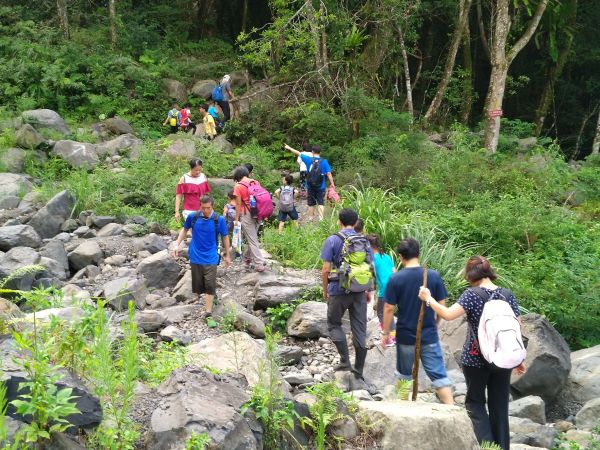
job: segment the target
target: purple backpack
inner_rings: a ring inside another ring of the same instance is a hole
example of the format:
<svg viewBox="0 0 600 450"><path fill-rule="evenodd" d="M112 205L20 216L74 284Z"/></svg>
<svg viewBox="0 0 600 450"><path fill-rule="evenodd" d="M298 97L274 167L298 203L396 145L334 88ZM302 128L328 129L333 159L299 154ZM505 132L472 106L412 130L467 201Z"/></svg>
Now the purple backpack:
<svg viewBox="0 0 600 450"><path fill-rule="evenodd" d="M273 202L270 193L266 189L262 187L258 181L253 180L249 183L240 182L241 185L245 186L248 190L249 197L254 197L256 204L256 218L259 220L263 220L269 217L273 214L274 208ZM247 205L252 215L253 212L251 206L252 205Z"/></svg>

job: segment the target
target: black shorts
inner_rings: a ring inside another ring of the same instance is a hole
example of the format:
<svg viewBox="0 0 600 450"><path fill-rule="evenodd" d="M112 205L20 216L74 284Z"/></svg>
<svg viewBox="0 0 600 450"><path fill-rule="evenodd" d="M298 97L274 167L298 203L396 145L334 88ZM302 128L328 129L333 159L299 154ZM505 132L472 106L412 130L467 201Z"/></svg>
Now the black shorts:
<svg viewBox="0 0 600 450"><path fill-rule="evenodd" d="M315 191L309 188L307 191L307 205L310 206L320 205L324 205L325 191L324 189L322 190Z"/></svg>
<svg viewBox="0 0 600 450"><path fill-rule="evenodd" d="M286 212L279 211L278 216L278 220L281 222L286 222L288 218L293 221L298 220L299 216L297 211L295 207L292 211Z"/></svg>
<svg viewBox="0 0 600 450"><path fill-rule="evenodd" d="M196 294L201 294L216 295L216 289L217 265L205 265L191 264L192 286L192 292Z"/></svg>

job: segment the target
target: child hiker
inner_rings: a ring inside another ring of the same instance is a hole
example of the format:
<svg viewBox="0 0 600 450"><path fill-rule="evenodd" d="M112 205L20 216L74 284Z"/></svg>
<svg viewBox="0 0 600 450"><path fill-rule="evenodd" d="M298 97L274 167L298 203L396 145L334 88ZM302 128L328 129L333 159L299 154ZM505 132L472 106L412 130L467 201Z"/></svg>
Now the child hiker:
<svg viewBox="0 0 600 450"><path fill-rule="evenodd" d="M380 328L383 332L384 302L385 304L384 295L388 282L391 276L395 271L395 267L392 259L389 254L382 254L379 236L375 234L370 234L366 236L371 246L374 256L374 262L377 286L377 315L379 322ZM385 341L385 346L391 346L395 345L395 332L393 332L394 336L390 335Z"/></svg>
<svg viewBox="0 0 600 450"><path fill-rule="evenodd" d="M173 104L171 109L168 113L163 125L170 125L170 132L174 134L178 131L180 123L181 115L179 111L179 108L177 104Z"/></svg>
<svg viewBox="0 0 600 450"><path fill-rule="evenodd" d="M275 191L274 195L279 199L279 212L278 216L279 224L279 233L283 231L285 224L289 217L296 228L298 225L298 218L299 216L295 206L295 201L298 197L298 193L293 186L293 176L288 174L283 179L283 185Z"/></svg>
<svg viewBox="0 0 600 450"><path fill-rule="evenodd" d="M224 207L222 216L225 217L229 233L233 240L234 232L234 227L236 208L237 199L235 194L233 190L230 190L227 195L228 197L228 203ZM241 254L237 250L237 246L232 244L232 248L233 248L236 259L241 258Z"/></svg>

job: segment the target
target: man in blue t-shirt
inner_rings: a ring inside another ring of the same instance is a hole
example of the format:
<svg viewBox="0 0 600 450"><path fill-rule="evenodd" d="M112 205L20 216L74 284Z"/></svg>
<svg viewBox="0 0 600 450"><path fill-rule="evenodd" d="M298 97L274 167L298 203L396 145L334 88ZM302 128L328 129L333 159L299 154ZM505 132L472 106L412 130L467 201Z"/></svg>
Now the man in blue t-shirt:
<svg viewBox="0 0 600 450"><path fill-rule="evenodd" d="M398 308L396 327L397 375L400 379L411 380L414 360L414 351L417 325L421 306L418 294L423 282L423 269L419 262L420 248L418 243L415 239L409 238L401 241L397 249L403 269L390 276L384 295L385 302L384 311L384 342L389 335L389 330L394 314L394 306ZM451 382L447 376L445 365L437 330L437 318L432 309L426 307L422 327L420 357L424 369L431 381L441 403L453 404ZM447 291L439 274L435 270L427 269L427 286L435 299L441 299L439 303L444 304L447 297Z"/></svg>
<svg viewBox="0 0 600 450"><path fill-rule="evenodd" d="M316 205L319 220L323 220L324 216L324 203L326 188L326 177L330 183L330 187L335 187L331 171L331 167L327 159L321 158L321 148L315 145L311 147L312 153L311 157L285 144L284 148L298 156L305 165L307 169L307 194L308 216L311 220L314 216L314 209ZM320 170L320 180L313 180L310 175L317 174Z"/></svg>
<svg viewBox="0 0 600 450"><path fill-rule="evenodd" d="M189 247L189 255L192 279L192 291L199 296L204 293L206 310L203 315L209 326L217 326L212 317L213 298L216 293L216 285L217 267L220 261L220 256L218 246L218 238L220 234L224 246L226 268L230 267L230 247L227 224L225 218L217 215L213 209L214 201L210 195L205 195L200 198L201 209L189 214L179 234L172 253L177 259L179 245L184 240L188 230L192 228L192 237Z"/></svg>
<svg viewBox="0 0 600 450"><path fill-rule="evenodd" d="M366 292L347 292L339 286L339 283L335 276L335 270L339 268L341 264L343 246L345 241L337 234L327 238L323 245L320 256L323 261L322 276L322 286L327 305L327 320L329 336L336 347L340 356L340 364L335 367L334 371L347 370L352 370L357 378L362 378L365 361L367 353L366 342L367 314L367 297ZM339 214L339 220L341 228L340 233L345 236L355 235L354 225L358 219L357 213L351 209L342 209ZM354 368L350 365L349 352L345 333L342 328L342 317L347 309L349 313L353 344L355 351L355 361ZM372 261L372 254L369 247L370 260Z"/></svg>

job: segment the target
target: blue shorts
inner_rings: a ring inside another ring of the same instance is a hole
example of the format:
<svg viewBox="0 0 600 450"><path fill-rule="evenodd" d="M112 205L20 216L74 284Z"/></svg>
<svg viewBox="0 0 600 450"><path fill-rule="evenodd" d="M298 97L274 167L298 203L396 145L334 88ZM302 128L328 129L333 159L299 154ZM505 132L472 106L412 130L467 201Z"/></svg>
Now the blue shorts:
<svg viewBox="0 0 600 450"><path fill-rule="evenodd" d="M293 210L289 212L285 212L279 211L278 216L278 220L281 222L286 222L288 217L293 221L294 221L298 220L299 216L297 211L295 206Z"/></svg>
<svg viewBox="0 0 600 450"><path fill-rule="evenodd" d="M325 189L321 190L315 191L309 188L308 187L307 194L307 205L310 206L320 205L324 205L325 193Z"/></svg>
<svg viewBox="0 0 600 450"><path fill-rule="evenodd" d="M420 356L421 363L434 388L437 389L453 385L447 375L440 343L438 342L433 344L421 345ZM412 380L412 372L414 360L414 345L410 345L396 344L397 354L397 365L396 374L397 378L407 380Z"/></svg>

